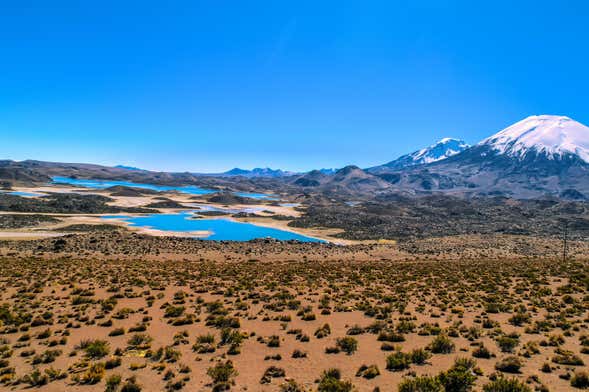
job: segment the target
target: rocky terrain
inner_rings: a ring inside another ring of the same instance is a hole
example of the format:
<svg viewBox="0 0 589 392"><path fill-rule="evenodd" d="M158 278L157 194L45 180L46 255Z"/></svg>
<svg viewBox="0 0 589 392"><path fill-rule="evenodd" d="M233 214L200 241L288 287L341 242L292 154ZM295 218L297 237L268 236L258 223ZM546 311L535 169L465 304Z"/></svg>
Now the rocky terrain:
<svg viewBox="0 0 589 392"><path fill-rule="evenodd" d="M116 213L120 212L141 213L146 213L155 212L154 210L145 208L135 208L133 207L125 208L108 205L107 202L113 202L114 200L106 196L90 194L86 195L71 193L56 193L40 198L26 198L14 195L6 194L0 194L0 211L43 213L99 214L102 213Z"/></svg>
<svg viewBox="0 0 589 392"><path fill-rule="evenodd" d="M59 222L59 219L47 215L31 214L0 214L0 229L16 229L28 227L33 227L38 226L42 224L49 223L55 223Z"/></svg>
<svg viewBox="0 0 589 392"><path fill-rule="evenodd" d="M64 227L58 230L73 233L61 237L22 241L10 240L0 241L0 255L17 254L28 257L53 257L56 253L70 257L99 257L159 259L165 258L198 260L205 255L214 255L226 261L243 261L263 259L267 261L282 260L313 262L330 258L342 260L354 260L359 257L380 260L398 261L435 259L452 260L462 259L466 257L474 259L495 259L526 260L532 258L563 258L563 243L562 238L501 234L479 235L475 234L467 235L407 239L398 241L369 242L343 246L330 243L302 243L295 241L280 241L269 239L261 239L244 242L195 240L191 238L171 236L153 236L126 231L119 226L107 225L88 225L78 224ZM589 252L589 244L586 240L570 239L567 244L567 257L582 258Z"/></svg>
<svg viewBox="0 0 589 392"><path fill-rule="evenodd" d="M480 197L468 199L438 195L434 196L412 197L396 195L392 196L382 196L375 200L352 205L344 203L311 203L304 211L303 215L293 220L289 225L295 227L318 227L339 228L344 230L338 237L360 240L421 238L471 234L510 234L551 237L561 237L566 223L571 236L581 239L589 239L589 203L564 201L557 199L529 200L518 200L502 197Z"/></svg>

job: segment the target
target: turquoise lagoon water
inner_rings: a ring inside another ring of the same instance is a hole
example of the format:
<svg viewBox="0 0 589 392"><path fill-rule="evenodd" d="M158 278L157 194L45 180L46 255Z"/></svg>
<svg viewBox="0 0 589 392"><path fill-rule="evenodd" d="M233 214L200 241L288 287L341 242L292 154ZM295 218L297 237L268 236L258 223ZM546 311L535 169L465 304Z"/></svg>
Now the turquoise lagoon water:
<svg viewBox="0 0 589 392"><path fill-rule="evenodd" d="M2 191L0 192L4 193L17 196L30 197L42 196L46 196L45 194L39 193L30 192L16 191Z"/></svg>
<svg viewBox="0 0 589 392"><path fill-rule="evenodd" d="M206 237L199 237L203 239L220 241L224 240L233 241L247 241L260 238L273 238L279 240L296 240L304 242L325 242L325 241L291 232L277 229L260 226L254 224L238 222L227 219L191 219L194 215L190 212L182 212L171 214L157 214L133 217L127 216L105 216L104 219L121 219L133 226L142 227L165 231L185 232L204 231L209 231L213 233Z"/></svg>
<svg viewBox="0 0 589 392"><path fill-rule="evenodd" d="M94 189L105 189L114 186L124 186L157 191L176 191L193 195L203 195L217 192L214 190L206 189L195 186L167 186L137 183L125 181L103 180L84 179L56 176L51 179L55 184L59 183ZM272 195L257 193L235 192L236 195L249 198L273 200L276 198Z"/></svg>

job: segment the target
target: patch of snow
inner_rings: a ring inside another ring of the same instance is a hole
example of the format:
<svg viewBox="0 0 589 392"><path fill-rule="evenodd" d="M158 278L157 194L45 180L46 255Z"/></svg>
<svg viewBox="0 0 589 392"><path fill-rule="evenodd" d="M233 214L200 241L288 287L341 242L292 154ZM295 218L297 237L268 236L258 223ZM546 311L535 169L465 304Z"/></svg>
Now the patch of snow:
<svg viewBox="0 0 589 392"><path fill-rule="evenodd" d="M443 138L438 142L428 147L411 154L410 157L415 164L425 163L426 164L442 160L462 152L470 146L461 140L449 138Z"/></svg>

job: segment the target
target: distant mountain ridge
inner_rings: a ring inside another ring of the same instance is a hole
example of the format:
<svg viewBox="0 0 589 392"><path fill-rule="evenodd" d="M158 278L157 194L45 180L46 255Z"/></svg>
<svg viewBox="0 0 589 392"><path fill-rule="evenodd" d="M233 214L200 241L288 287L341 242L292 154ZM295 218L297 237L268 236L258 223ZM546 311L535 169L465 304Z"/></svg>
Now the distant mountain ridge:
<svg viewBox="0 0 589 392"><path fill-rule="evenodd" d="M262 168L255 168L251 170L242 169L238 168L235 168L221 174L224 176L232 176L255 177L268 177L275 178L279 177L290 176L297 173L286 171L280 169Z"/></svg>
<svg viewBox="0 0 589 392"><path fill-rule="evenodd" d="M339 169L324 169L301 173L296 173L267 168L244 169L236 168L220 174L178 173L158 172L122 167L108 167L90 164L45 162L30 160L18 162L8 160L0 161L0 185L6 188L15 183L28 184L47 182L53 176L69 176L81 178L116 179L163 184L191 184L224 188L238 185L241 189L302 192L306 194L324 194L332 198L353 197L371 198L384 194L424 195L438 193L462 196L502 196L523 199L527 198L558 197L569 199L589 199L589 128L567 116L539 115L526 118L469 147L461 140L446 138L428 147L403 156L386 164L364 170L352 165Z"/></svg>

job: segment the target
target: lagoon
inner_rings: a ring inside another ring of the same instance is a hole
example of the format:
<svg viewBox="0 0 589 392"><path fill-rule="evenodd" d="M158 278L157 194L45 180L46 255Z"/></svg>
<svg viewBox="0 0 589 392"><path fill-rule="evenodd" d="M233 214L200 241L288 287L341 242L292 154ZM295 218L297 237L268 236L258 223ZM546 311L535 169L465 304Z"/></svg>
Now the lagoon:
<svg viewBox="0 0 589 392"><path fill-rule="evenodd" d="M216 219L196 219L191 211L171 214L157 214L142 216L105 216L104 219L119 219L129 223L131 226L148 228L157 230L175 232L210 232L209 236L197 237L208 240L223 241L247 241L262 238L271 238L279 240L297 240L303 242L325 242L325 241L288 231L260 226L249 223L238 222L231 220L222 218Z"/></svg>
<svg viewBox="0 0 589 392"><path fill-rule="evenodd" d="M46 196L45 194L41 193L32 192L16 191L0 191L2 193L18 196L27 197L33 197Z"/></svg>
<svg viewBox="0 0 589 392"><path fill-rule="evenodd" d="M124 186L163 192L172 191L177 191L183 193L194 195L203 195L215 193L215 190L206 189L195 186L167 186L151 184L128 182L130 181L103 180L85 179L56 176L52 178L53 184L65 184L94 189L104 189L116 186ZM276 198L272 195L257 193L239 192L235 192L236 195L255 199L273 200Z"/></svg>

